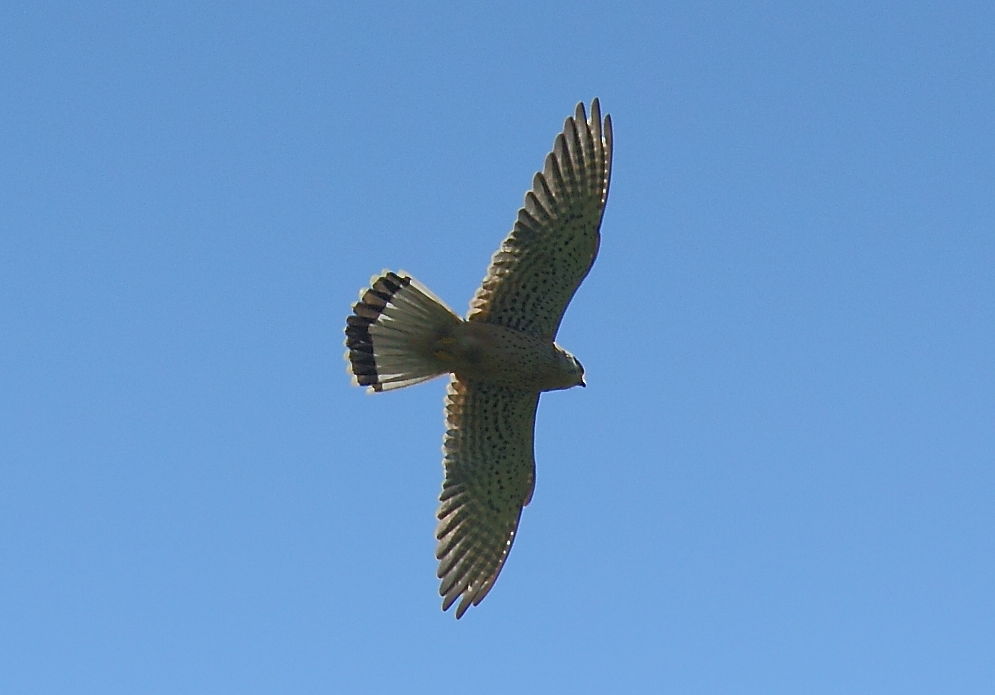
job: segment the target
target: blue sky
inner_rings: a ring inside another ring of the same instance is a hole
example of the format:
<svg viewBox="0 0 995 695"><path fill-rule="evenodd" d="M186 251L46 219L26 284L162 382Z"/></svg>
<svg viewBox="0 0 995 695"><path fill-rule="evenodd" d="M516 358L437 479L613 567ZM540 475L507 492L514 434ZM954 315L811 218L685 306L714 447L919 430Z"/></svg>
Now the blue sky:
<svg viewBox="0 0 995 695"><path fill-rule="evenodd" d="M0 230L0 691L5 693L544 692L777 693L990 693L995 685L995 368L995 11L989 3L548 3L6 3L0 13ZM492 593L460 621L440 612L433 554L444 382L372 397L349 385L342 356L343 320L366 279L383 268L405 268L463 312L565 116L596 95L615 121L616 159L599 260L568 310L558 339L585 363L589 387L544 395L537 427L538 486L507 567Z"/></svg>

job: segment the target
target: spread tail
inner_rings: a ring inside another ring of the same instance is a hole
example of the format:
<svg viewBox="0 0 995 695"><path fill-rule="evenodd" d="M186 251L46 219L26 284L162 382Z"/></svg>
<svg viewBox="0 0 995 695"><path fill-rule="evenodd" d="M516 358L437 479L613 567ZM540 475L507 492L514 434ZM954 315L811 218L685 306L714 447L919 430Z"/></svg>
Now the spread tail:
<svg viewBox="0 0 995 695"><path fill-rule="evenodd" d="M405 387L436 377L450 370L435 354L439 340L448 336L462 320L427 288L402 271L396 273L386 270L372 278L370 288L363 291L346 323L346 359L355 384L368 387L368 391L377 392Z"/></svg>

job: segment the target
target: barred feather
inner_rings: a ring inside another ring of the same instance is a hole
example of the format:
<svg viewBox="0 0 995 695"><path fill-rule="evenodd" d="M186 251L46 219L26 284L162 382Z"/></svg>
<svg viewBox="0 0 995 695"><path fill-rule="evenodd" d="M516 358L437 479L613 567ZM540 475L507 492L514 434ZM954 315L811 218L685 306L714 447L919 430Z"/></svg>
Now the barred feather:
<svg viewBox="0 0 995 695"><path fill-rule="evenodd" d="M432 346L439 337L463 321L427 288L402 271L397 273L386 270L371 279L370 287L360 293L360 301L353 306L353 314L347 318L345 359L355 384L368 387L370 393L406 387L446 373L449 369L434 356Z"/></svg>

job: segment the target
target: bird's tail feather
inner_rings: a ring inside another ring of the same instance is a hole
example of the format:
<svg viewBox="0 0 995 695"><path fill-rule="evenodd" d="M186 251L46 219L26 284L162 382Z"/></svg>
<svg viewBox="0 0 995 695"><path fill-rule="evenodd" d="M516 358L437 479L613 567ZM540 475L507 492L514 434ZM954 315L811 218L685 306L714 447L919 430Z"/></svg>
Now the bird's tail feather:
<svg viewBox="0 0 995 695"><path fill-rule="evenodd" d="M386 270L371 279L370 287L361 292L359 302L354 305L352 314L347 318L346 339L348 369L357 385L367 386L370 393L401 388L433 378L449 371L448 367L436 354L440 340L444 340L462 320L426 287L402 271L396 273Z"/></svg>

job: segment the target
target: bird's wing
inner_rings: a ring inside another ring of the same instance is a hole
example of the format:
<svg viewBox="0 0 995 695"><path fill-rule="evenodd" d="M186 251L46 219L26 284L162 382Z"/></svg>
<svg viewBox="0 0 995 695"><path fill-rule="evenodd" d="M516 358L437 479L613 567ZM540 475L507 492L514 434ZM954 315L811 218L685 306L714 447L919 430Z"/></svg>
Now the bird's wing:
<svg viewBox="0 0 995 695"><path fill-rule="evenodd" d="M555 138L552 152L547 156L543 170L534 176L532 190L527 193L512 231L492 258L487 274L471 302L468 319L498 324L545 338L554 338L567 305L592 265L597 254L600 238L599 230L609 189L612 154L612 128L610 115L602 119L598 99L591 103L591 118L587 119L583 103L577 105L575 115L567 118L562 133Z"/></svg>
<svg viewBox="0 0 995 695"><path fill-rule="evenodd" d="M447 429L444 442L445 479L440 497L437 529L440 588L444 611L459 599L455 617L460 618L470 605L477 605L489 592L502 568L513 543L522 509L530 501L535 479L533 444L535 418L539 394L476 382L469 382L453 377L449 385L445 409Z"/></svg>

